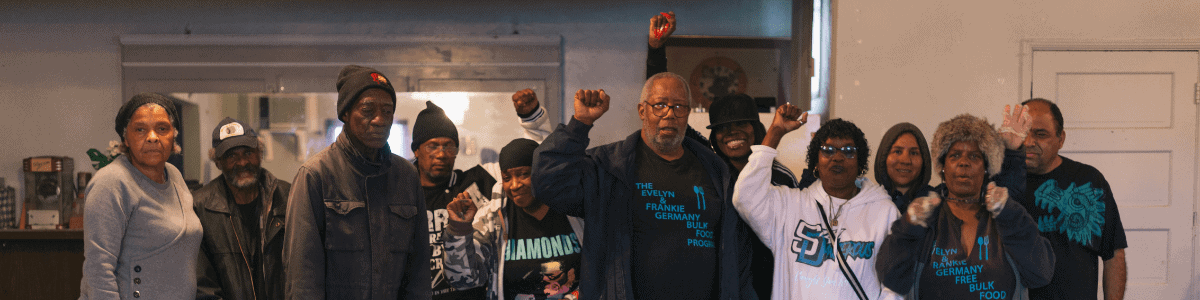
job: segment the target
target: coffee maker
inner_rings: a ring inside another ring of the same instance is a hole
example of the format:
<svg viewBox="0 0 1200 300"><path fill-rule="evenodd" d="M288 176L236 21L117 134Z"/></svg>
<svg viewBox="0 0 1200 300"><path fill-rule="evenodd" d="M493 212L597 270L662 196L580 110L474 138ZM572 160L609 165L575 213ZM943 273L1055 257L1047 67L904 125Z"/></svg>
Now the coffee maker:
<svg viewBox="0 0 1200 300"><path fill-rule="evenodd" d="M63 229L67 228L70 216L73 214L76 197L76 190L73 177L74 171L73 159L69 157L49 156L29 157L22 161L25 181L25 196L23 220L24 229Z"/></svg>

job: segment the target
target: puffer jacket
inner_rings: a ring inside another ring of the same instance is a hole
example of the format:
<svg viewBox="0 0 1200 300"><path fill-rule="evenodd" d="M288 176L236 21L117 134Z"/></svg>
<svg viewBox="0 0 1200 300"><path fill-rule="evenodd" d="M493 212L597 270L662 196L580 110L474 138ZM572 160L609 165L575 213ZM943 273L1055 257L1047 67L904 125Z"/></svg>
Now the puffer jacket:
<svg viewBox="0 0 1200 300"><path fill-rule="evenodd" d="M205 234L201 244L197 265L197 299L279 299L283 297L284 277L282 258L283 235L287 198L291 184L275 177L264 169L259 179L262 204L259 224L250 224L259 228L258 244L247 248L240 211L233 207L224 175L218 176L203 187L193 192L194 209L204 229ZM257 267L262 273L252 274L248 261L255 256L259 257Z"/></svg>
<svg viewBox="0 0 1200 300"><path fill-rule="evenodd" d="M286 299L429 299L431 295L430 254L425 201L416 168L386 147L379 149L379 156L372 162L354 149L344 131L334 144L312 157L299 169L290 192L284 244L284 263L287 276Z"/></svg>

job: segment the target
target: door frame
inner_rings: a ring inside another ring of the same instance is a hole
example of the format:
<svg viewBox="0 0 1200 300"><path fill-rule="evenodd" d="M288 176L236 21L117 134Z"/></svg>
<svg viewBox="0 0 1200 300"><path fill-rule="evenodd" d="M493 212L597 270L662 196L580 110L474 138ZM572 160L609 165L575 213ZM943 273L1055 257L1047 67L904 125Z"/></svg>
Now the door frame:
<svg viewBox="0 0 1200 300"><path fill-rule="evenodd" d="M1019 102L1033 97L1032 93L1033 67L1032 56L1034 51L1195 51L1200 52L1200 39L1139 39L1119 40L1097 39L1039 38L1021 39L1018 57L1019 61L1018 88ZM1192 267L1190 273L1190 284L1187 288L1187 295L1193 299L1200 299L1200 254L1197 253L1200 248L1200 217L1200 192L1200 185L1198 181L1200 177L1200 151L1197 151L1192 168L1193 207L1192 234ZM1200 150L1200 124L1194 130L1196 135L1197 144L1193 147ZM1200 71L1200 59L1195 67ZM1196 114L1200 118L1200 111ZM1200 106L1194 109L1200 110Z"/></svg>

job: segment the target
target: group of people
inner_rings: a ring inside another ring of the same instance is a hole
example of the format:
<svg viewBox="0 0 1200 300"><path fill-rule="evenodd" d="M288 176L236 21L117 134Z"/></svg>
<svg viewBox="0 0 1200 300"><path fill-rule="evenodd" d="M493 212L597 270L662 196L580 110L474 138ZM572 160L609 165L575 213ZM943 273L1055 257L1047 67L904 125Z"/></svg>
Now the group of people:
<svg viewBox="0 0 1200 300"><path fill-rule="evenodd" d="M252 126L228 117L213 130L210 158L223 173L198 190L189 192L178 170L165 161L175 152L180 117L169 97L140 93L120 107L115 122L124 155L98 172L87 188L83 299L647 299L1094 299L1102 269L1104 298L1121 299L1125 283L1125 237L1111 189L1097 169L1057 154L1066 139L1062 113L1052 101L1036 98L1006 109L999 127L965 113L937 125L930 144L918 126L901 122L884 133L874 157L875 181L865 178L871 153L865 134L850 120L834 119L820 125L804 154L808 164L799 177L776 159L782 137L806 124L808 114L789 104L779 106L769 127L760 122L754 99L740 93L715 99L709 108L708 138L687 124L694 105L686 79L666 71L664 42L677 27L673 12L651 18L646 80L636 107L642 128L618 142L591 146L588 132L610 108L611 98L602 90L578 90L574 96L574 116L552 130L533 90L517 91L511 99L525 136L503 146L497 162L457 169L458 131L440 108L430 102L413 123L412 162L393 154L387 143L397 98L389 79L375 69L347 65L337 76L337 115L345 128L332 144L306 161L290 184L260 167L263 146ZM943 183L929 186L934 173Z"/></svg>

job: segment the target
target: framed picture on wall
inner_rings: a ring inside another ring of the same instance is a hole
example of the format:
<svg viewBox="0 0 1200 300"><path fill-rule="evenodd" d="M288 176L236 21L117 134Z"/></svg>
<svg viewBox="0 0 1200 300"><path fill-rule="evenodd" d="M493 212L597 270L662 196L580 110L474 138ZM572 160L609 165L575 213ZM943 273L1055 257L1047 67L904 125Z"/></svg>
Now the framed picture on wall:
<svg viewBox="0 0 1200 300"><path fill-rule="evenodd" d="M790 40L786 38L762 38L699 36L685 36L673 36L666 40L667 70L688 79L693 98L698 106L706 110L711 102L718 97L735 93L743 93L760 100L760 103L773 97L775 105L785 102L788 88L787 81L790 74L787 63L790 44Z"/></svg>

